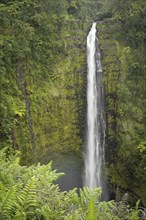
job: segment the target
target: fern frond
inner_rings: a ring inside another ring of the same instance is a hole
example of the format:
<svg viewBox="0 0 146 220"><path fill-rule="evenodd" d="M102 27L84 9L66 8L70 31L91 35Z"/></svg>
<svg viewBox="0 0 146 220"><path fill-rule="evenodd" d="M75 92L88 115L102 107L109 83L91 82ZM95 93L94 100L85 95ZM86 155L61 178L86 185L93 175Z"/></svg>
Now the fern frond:
<svg viewBox="0 0 146 220"><path fill-rule="evenodd" d="M119 210L121 213L122 214L127 211L128 199L128 195L129 197L128 193L125 193L122 198L119 206Z"/></svg>
<svg viewBox="0 0 146 220"><path fill-rule="evenodd" d="M1 217L4 217L1 219L5 218L3 219L8 219L12 216L11 215L15 209L17 203L16 202L16 187L12 186L5 194L4 196L3 194L3 199L1 203L0 204L1 213Z"/></svg>
<svg viewBox="0 0 146 220"><path fill-rule="evenodd" d="M128 203L128 193L125 193L120 199L120 193L119 191L119 196L118 200L115 204L115 205L112 210L112 213L116 216L120 218L123 218L124 215L126 215L128 208L127 209Z"/></svg>
<svg viewBox="0 0 146 220"><path fill-rule="evenodd" d="M91 198L88 205L87 213L86 220L92 220L90 219L95 220L96 220L96 212L95 208L94 199L92 196Z"/></svg>
<svg viewBox="0 0 146 220"><path fill-rule="evenodd" d="M71 201L72 205L76 205L79 204L80 200L77 192L77 188L75 188L67 192L66 197L67 200L70 201Z"/></svg>
<svg viewBox="0 0 146 220"><path fill-rule="evenodd" d="M24 210L26 210L30 208L31 207L36 207L37 205L37 197L36 182L36 178L34 177L32 177L28 182L22 192L20 198L19 196L19 201L24 208Z"/></svg>
<svg viewBox="0 0 146 220"><path fill-rule="evenodd" d="M83 187L83 189L80 189L80 197L81 203L82 205L86 205L88 204L91 197L93 197L96 205L97 203L98 205L101 195L101 190L100 188L90 189L87 187Z"/></svg>
<svg viewBox="0 0 146 220"><path fill-rule="evenodd" d="M36 169L33 170L33 177L34 175L37 179L38 176L40 181L41 179L41 182L45 182L45 183L47 182L48 184L51 183L55 182L58 178L64 175L64 173L57 173L56 170L52 170L52 162L51 162L46 165L40 165L39 162L36 168Z"/></svg>
<svg viewBox="0 0 146 220"><path fill-rule="evenodd" d="M117 203L121 201L121 194L119 188L117 188L116 192L116 196L115 200Z"/></svg>

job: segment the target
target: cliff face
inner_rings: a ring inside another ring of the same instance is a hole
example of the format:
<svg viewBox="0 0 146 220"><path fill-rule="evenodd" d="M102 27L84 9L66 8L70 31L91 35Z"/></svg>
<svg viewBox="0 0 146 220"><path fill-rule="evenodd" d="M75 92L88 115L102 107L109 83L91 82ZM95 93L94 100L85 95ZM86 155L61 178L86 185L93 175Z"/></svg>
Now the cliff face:
<svg viewBox="0 0 146 220"><path fill-rule="evenodd" d="M108 171L110 183L113 188L119 187L123 191L132 192L132 196L133 200L140 197L143 204L146 202L146 196L144 186L146 182L145 173L146 138L145 129L146 122L145 118L146 112L145 104L146 100L145 96L146 88L146 71L145 67L146 61L144 47L145 49L146 40L145 25L146 15L145 11L146 5L143 0L139 5L134 1L129 1L123 5L119 0L119 6L117 5L110 7L110 13L105 14L108 18L100 20L98 23L99 29L99 40L102 53L102 59L104 74L105 93L106 105L107 126L106 153Z"/></svg>
<svg viewBox="0 0 146 220"><path fill-rule="evenodd" d="M82 143L85 117L85 93L86 63L86 25L84 23L84 17L81 7L85 5L84 2L75 1L55 1L53 4L52 1L42 1L41 6L39 1L14 1L10 3L4 2L1 6L1 73L2 77L1 86L1 99L2 103L1 120L1 127L2 147L6 146L10 146L21 151L22 153L23 162L34 161L39 160L39 155L45 154L46 150L67 152L72 151L79 152Z"/></svg>

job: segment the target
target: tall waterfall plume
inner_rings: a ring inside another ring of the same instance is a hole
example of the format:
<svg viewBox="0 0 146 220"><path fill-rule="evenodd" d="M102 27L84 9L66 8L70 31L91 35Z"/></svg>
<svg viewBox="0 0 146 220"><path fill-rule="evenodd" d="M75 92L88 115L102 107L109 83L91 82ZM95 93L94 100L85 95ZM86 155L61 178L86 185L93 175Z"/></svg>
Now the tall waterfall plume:
<svg viewBox="0 0 146 220"><path fill-rule="evenodd" d="M85 166L85 172L84 185L90 188L102 187L102 179L101 181L102 169L104 164L104 160L105 152L104 154L105 136L105 132L106 126L105 128L104 111L103 94L102 71L102 67L100 57L100 52L98 46L98 40L96 36L96 23L94 22L90 31L87 37L87 67L88 71L87 76L87 141L86 145Z"/></svg>

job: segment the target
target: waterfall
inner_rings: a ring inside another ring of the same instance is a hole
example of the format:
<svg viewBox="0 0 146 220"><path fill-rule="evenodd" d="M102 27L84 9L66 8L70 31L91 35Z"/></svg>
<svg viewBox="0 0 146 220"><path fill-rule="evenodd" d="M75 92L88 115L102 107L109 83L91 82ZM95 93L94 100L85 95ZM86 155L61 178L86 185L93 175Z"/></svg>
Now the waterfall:
<svg viewBox="0 0 146 220"><path fill-rule="evenodd" d="M100 59L100 52L98 46L98 40L96 36L96 23L94 22L90 31L87 37L87 66L88 70L87 79L87 141L86 145L85 166L85 174L84 185L90 188L102 187L102 179L101 181L102 170L104 163L104 158L105 132L104 107L103 98L103 94L102 71L102 67Z"/></svg>

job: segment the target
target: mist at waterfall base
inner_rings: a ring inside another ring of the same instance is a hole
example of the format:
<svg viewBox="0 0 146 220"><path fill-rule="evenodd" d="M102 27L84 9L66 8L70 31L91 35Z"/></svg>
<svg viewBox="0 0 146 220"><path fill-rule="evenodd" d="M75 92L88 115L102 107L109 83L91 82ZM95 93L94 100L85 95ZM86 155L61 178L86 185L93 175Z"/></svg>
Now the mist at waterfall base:
<svg viewBox="0 0 146 220"><path fill-rule="evenodd" d="M94 22L90 31L87 37L87 139L85 157L84 161L85 165L85 170L84 185L90 188L102 187L103 192L102 196L104 200L108 200L107 185L104 179L103 169L105 165L105 136L106 128L104 112L104 96L103 92L102 73L102 67L100 57L100 51L98 45L98 40L96 34L96 22Z"/></svg>

